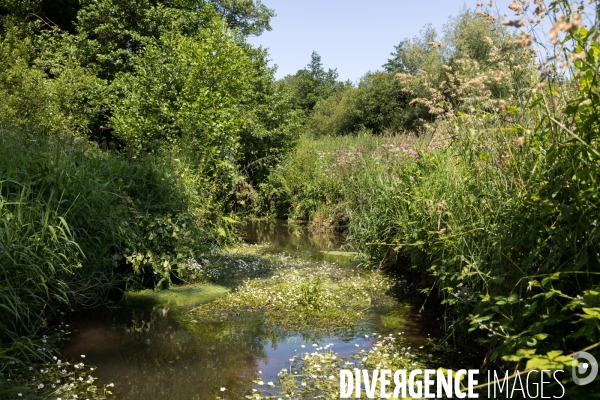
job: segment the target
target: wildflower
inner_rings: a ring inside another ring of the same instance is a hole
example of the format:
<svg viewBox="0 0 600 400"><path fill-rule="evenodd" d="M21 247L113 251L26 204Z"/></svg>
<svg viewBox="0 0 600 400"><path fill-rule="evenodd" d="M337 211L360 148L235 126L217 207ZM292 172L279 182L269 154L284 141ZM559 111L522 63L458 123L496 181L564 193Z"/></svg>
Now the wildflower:
<svg viewBox="0 0 600 400"><path fill-rule="evenodd" d="M526 21L523 19L521 19L519 20L504 21L501 23L505 26L513 26L511 27L519 28L525 25L526 25Z"/></svg>
<svg viewBox="0 0 600 400"><path fill-rule="evenodd" d="M272 386L274 386L274 383L271 381L270 380L267 384L267 385Z"/></svg>
<svg viewBox="0 0 600 400"><path fill-rule="evenodd" d="M513 11L518 14L521 10L522 12L522 6L516 1L512 1L509 6L508 8L512 10Z"/></svg>
<svg viewBox="0 0 600 400"><path fill-rule="evenodd" d="M517 139L516 144L518 147L522 147L524 144L525 138L521 136Z"/></svg>
<svg viewBox="0 0 600 400"><path fill-rule="evenodd" d="M221 387L220 390L220 391L224 392L222 391L226 391L226 388L225 387Z"/></svg>
<svg viewBox="0 0 600 400"><path fill-rule="evenodd" d="M37 385L38 389L40 389L44 388L44 384L41 383Z"/></svg>
<svg viewBox="0 0 600 400"><path fill-rule="evenodd" d="M262 385L265 383L261 380L257 382L258 385Z"/></svg>

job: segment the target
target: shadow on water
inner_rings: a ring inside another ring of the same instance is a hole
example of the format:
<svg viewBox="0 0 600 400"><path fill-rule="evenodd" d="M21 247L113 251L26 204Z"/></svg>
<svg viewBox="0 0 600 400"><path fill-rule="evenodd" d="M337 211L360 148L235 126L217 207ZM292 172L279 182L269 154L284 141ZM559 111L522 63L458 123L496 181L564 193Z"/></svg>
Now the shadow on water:
<svg viewBox="0 0 600 400"><path fill-rule="evenodd" d="M313 344L334 344L333 349L343 357L351 355L357 348L371 348L373 331L381 334L403 332L408 342L416 346L426 342L428 333L433 332L433 326L405 307L379 315L366 329L315 336L269 332L259 319L234 318L218 323L199 323L186 328L177 323L176 313L226 294L228 289L214 285L192 285L156 294L151 292L126 294L118 309L96 310L73 316L71 326L74 331L63 347L63 356L77 360L84 354L87 363L97 366L97 375L103 384L115 383L114 392L118 398L127 400L157 398L168 400L212 399L221 394L220 387L226 388L228 394L247 394L257 376L265 381L276 381L279 370L289 367L289 359L295 354L312 348ZM319 238L289 230L283 223L266 224L256 223L249 225L243 233L248 243L270 243L270 251L347 264L351 259L348 253L340 251L343 243L343 237ZM370 333L365 339L364 332Z"/></svg>

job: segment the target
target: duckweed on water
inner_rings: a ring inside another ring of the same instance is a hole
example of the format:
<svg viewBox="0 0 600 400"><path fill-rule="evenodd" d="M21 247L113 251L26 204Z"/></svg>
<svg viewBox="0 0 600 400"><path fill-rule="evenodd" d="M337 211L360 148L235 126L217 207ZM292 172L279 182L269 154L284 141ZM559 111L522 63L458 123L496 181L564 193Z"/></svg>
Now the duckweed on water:
<svg viewBox="0 0 600 400"><path fill-rule="evenodd" d="M360 349L352 356L348 358L340 358L330 344L321 347L315 344L314 352L306 352L289 360L289 365L281 370L277 382L265 382L259 379L255 379L255 385L245 398L252 399L277 399L282 398L299 400L304 399L338 399L340 387L340 369L376 369L403 370L425 369L430 356L418 353L407 346L400 334L396 336L392 335L382 337L380 334L370 350ZM380 398L379 387L376 387L375 398ZM393 385L391 391L388 387L387 393L393 391Z"/></svg>
<svg viewBox="0 0 600 400"><path fill-rule="evenodd" d="M241 246L235 250L235 259L227 260L234 252L227 252L220 262L207 263L206 271L212 275L221 277L230 275L237 276L246 272L248 277L238 285L233 293L197 307L190 312L185 319L193 323L223 321L232 318L260 317L270 329L285 331L291 330L317 332L355 328L368 319L375 307L392 307L395 303L394 299L386 294L395 284L394 280L380 272L362 271L356 268L323 261L317 262L281 254L261 254L261 246ZM246 258L240 258L240 252L244 253Z"/></svg>

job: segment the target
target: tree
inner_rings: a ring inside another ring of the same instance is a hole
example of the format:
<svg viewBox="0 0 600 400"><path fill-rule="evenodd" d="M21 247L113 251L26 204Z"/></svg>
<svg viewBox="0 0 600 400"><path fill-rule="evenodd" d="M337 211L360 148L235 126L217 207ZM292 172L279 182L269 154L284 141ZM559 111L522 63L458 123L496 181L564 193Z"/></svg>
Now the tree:
<svg viewBox="0 0 600 400"><path fill-rule="evenodd" d="M210 2L227 22L229 26L235 29L239 29L242 34L247 35L259 35L266 30L269 31L272 29L270 25L270 19L275 16L274 10L268 8L262 4L260 0L211 0Z"/></svg>
<svg viewBox="0 0 600 400"><path fill-rule="evenodd" d="M147 46L137 59L132 72L119 75L112 85L114 93L111 99L110 126L132 154L177 149L207 175L218 178L226 185L231 182L232 175L240 170L254 183L265 177L268 171L291 146L295 137L297 122L296 112L291 108L289 97L274 85L273 70L268 67L265 50L251 48L243 39L232 34L220 18L215 17L208 27L194 36L187 36L172 32L166 34L155 44Z"/></svg>
<svg viewBox="0 0 600 400"><path fill-rule="evenodd" d="M348 82L342 82L338 81L338 74L336 69L329 69L325 71L321 61L321 57L317 52L313 51L310 62L305 68L300 70L294 75L288 75L282 80L282 84L286 85L292 91L293 95L292 101L294 106L299 109L310 112L318 101L328 97L337 91L347 86L352 85Z"/></svg>
<svg viewBox="0 0 600 400"><path fill-rule="evenodd" d="M472 11L464 8L457 17L450 18L448 22L444 26L444 35L443 40L445 45L448 65L453 65L455 60L466 57L476 61L484 66L489 63L491 51L494 46L501 47L509 41L511 36L507 30L501 23L496 20L483 18Z"/></svg>
<svg viewBox="0 0 600 400"><path fill-rule="evenodd" d="M419 109L408 105L410 99L395 75L384 72L370 72L363 77L356 88L350 87L318 101L308 120L307 125L312 133L318 136L329 135L346 135L365 129L377 134L388 132L400 133L413 128L416 120L420 116Z"/></svg>
<svg viewBox="0 0 600 400"><path fill-rule="evenodd" d="M117 72L131 72L133 59L147 45L157 40L164 32L175 29L186 35L194 35L206 25L215 15L219 15L227 24L229 28L243 35L259 35L265 30L270 30L270 19L276 14L259 1L249 0L32 0L22 1L10 0L4 5L0 6L0 16L4 30L7 24L19 24L40 30L53 30L75 34L75 38L71 36L71 46L76 46L81 62L86 65L93 64L99 68L99 74L102 78L113 79Z"/></svg>
<svg viewBox="0 0 600 400"><path fill-rule="evenodd" d="M391 53L392 57L388 61L383 67L387 72L399 73L397 72L405 73L418 74L420 69L433 65L438 65L443 61L439 51L437 49L442 42L437 43L439 39L436 31L429 23L420 31L420 35L416 36L411 39L404 39L395 47L395 51Z"/></svg>
<svg viewBox="0 0 600 400"><path fill-rule="evenodd" d="M158 151L164 147L181 147L192 153L204 169L215 169L219 163L229 164L228 169L234 165L237 148L237 141L245 123L239 106L249 94L248 71L252 68L250 59L243 48L228 32L220 20L214 20L208 29L201 31L194 38L171 32L167 33L157 44L147 46L136 62L133 73L119 75L113 85L116 93L111 100L113 104L110 125L133 153Z"/></svg>

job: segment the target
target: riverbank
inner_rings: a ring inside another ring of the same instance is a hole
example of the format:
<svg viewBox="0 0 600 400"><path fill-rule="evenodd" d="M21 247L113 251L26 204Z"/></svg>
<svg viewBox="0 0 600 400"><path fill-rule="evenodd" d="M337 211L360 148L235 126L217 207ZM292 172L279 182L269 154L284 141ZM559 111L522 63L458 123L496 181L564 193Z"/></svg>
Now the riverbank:
<svg viewBox="0 0 600 400"><path fill-rule="evenodd" d="M265 197L287 209L291 218L307 222L315 232L345 231L353 248L367 256L365 264L408 276L431 305L441 305L444 315L441 324L449 339L461 347L468 347L475 341L486 353L484 368L495 369L509 362L522 369L540 365L566 370L570 368L566 357L555 361L554 354L571 354L598 343L598 272L599 265L595 200L598 190L588 179L596 180L597 170L583 155L588 151L553 126L532 126L529 115L491 115L475 119L458 119L456 124L469 123L468 133L452 137L449 126L440 125L436 135L409 138L405 136L303 137L293 155L275 171L265 188ZM577 172L569 160L575 156L583 170ZM574 385L567 384L574 393L589 392Z"/></svg>

